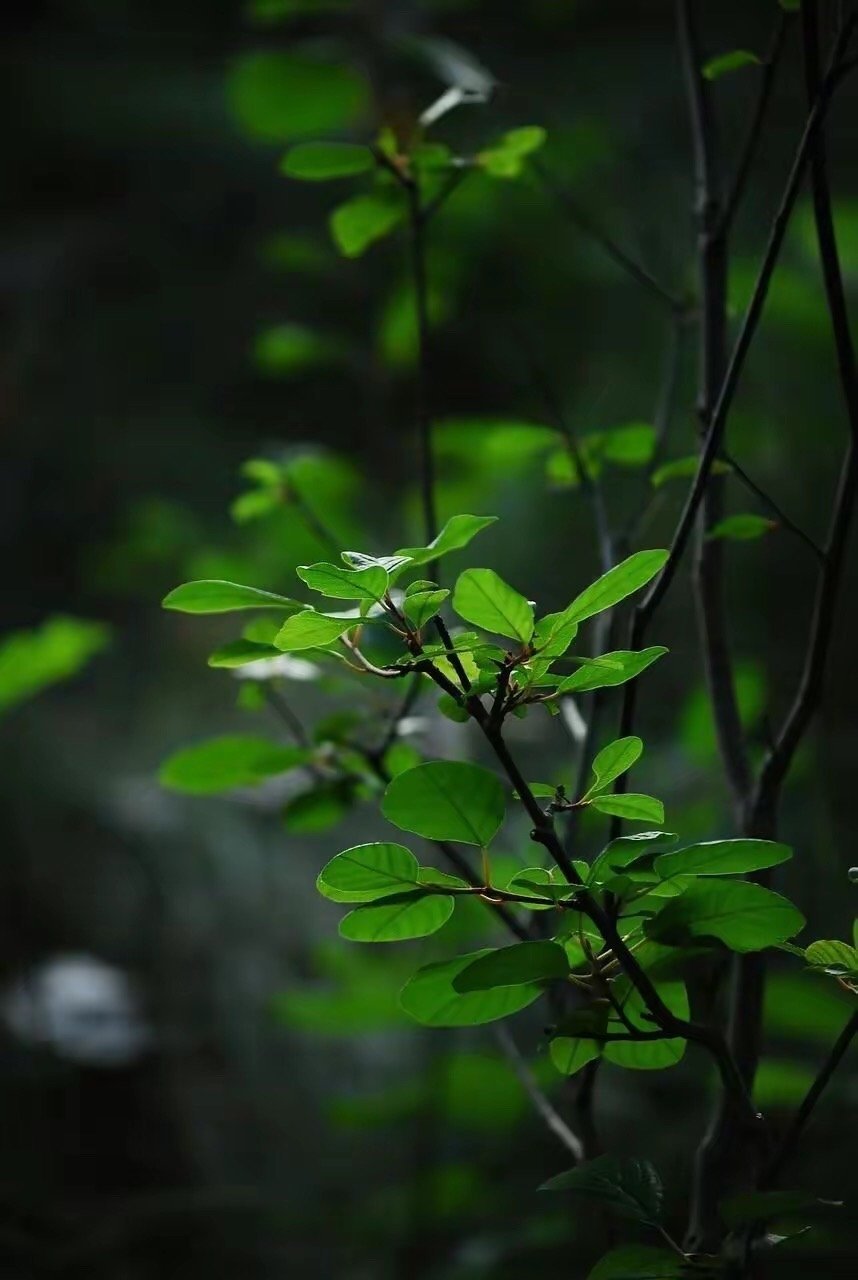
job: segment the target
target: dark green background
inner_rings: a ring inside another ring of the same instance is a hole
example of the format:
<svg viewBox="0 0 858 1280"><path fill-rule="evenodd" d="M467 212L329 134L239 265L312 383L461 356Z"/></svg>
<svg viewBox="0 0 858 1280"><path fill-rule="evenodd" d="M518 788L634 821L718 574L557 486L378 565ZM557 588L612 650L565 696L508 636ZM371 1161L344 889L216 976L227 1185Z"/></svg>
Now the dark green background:
<svg viewBox="0 0 858 1280"><path fill-rule="evenodd" d="M55 952L93 952L136 973L158 1034L158 1054L122 1071L81 1070L4 1038L0 1046L1 1259L9 1276L48 1275L59 1250L73 1277L433 1277L582 1276L607 1240L597 1223L533 1192L566 1158L527 1107L489 1032L427 1033L397 1020L392 997L415 952L367 956L336 941L335 914L313 893L315 871L334 851L379 829L368 808L318 836L284 835L276 804L181 799L158 788L157 765L178 744L223 731L254 732L228 675L206 671L204 657L231 630L159 612L162 593L188 576L222 576L290 592L293 568L316 550L291 512L239 528L227 516L243 459L297 445L330 448L345 460L329 484L332 523L368 551L419 540L410 330L389 320L405 281L404 243L395 235L354 263L336 256L325 217L350 188L291 184L276 171L285 143L253 137L235 115L236 68L247 55L317 41L345 64L372 54L384 104L400 119L444 88L402 48L404 38L438 32L467 48L499 81L492 104L451 114L438 135L469 152L517 124L547 127L546 162L599 224L680 294L694 288L690 138L668 2L373 3L359 42L348 17L258 22L237 3L36 1L3 14L0 101L4 130L0 224L0 427L2 434L3 631L62 612L112 623L114 643L80 678L7 715L0 730L3 860L0 977L9 982ZM671 328L664 310L575 229L537 184L472 177L451 200L430 238L430 270L442 303L432 359L431 405L436 418L545 423L533 354L579 433L653 418ZM822 540L845 430L807 203L801 201L728 431L731 450L801 526ZM811 919L808 936L848 936L855 904L844 873L854 856L855 572L847 571L824 711L795 766L782 827L798 856L782 883ZM490 469L460 453L443 467L441 510L494 511L503 518L474 552L545 607L560 607L599 571L590 508L581 491L548 486L539 465L500 455ZM650 636L672 652L642 687L643 788L665 796L670 822L690 838L732 831L703 693L690 593L682 575ZM751 733L758 744L783 709L800 667L815 571L807 549L784 531L729 549L729 609ZM692 1138L704 1122L702 1063L651 1076L605 1071L598 1106L606 1145L652 1155L663 1171L679 1225ZM761 1086L767 1108L792 1106L844 1017L835 996L793 966L775 981ZM739 316L802 124L803 97L795 34L790 36L759 158L734 238L731 295ZM834 1197L847 1193L856 1081L845 1069L815 1121L795 1183ZM858 282L855 84L840 93L831 120L832 183L850 302ZM766 48L777 4L704 5L706 52ZM305 991L334 990L344 967L380 1001L375 1024L352 1035L321 1031ZM337 358L279 372L254 357L259 335L279 324L301 324L333 341ZM785 1254L780 1275L840 1274L852 1248L837 1220ZM717 84L724 169L731 171L754 93L752 69ZM573 754L556 727L530 720L519 732L530 777L572 775ZM670 454L693 451L695 363L692 334L684 343ZM635 472L607 476L608 506L622 525L646 488ZM669 538L682 487L670 486L646 529L643 546ZM273 237L302 236L303 261L277 264ZM539 1061L539 1017L516 1028L523 1050ZM299 686L295 706L310 718L329 704ZM439 755L458 748L446 722L430 742ZM760 510L731 485L731 510ZM271 998L287 990L294 998L277 1020Z"/></svg>

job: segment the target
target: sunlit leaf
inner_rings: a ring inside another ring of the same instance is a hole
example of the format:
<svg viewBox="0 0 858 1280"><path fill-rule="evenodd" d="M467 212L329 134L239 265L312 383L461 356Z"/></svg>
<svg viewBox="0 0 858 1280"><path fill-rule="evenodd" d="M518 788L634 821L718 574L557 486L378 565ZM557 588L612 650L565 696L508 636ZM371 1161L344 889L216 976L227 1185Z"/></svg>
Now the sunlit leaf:
<svg viewBox="0 0 858 1280"><path fill-rule="evenodd" d="M490 952L478 951L429 965L419 970L404 987L400 997L402 1008L418 1022L431 1026L457 1026L478 1025L494 1021L512 1014L534 1002L543 991L539 985L506 986L484 991L459 993L453 985L459 974L477 960Z"/></svg>
<svg viewBox="0 0 858 1280"><path fill-rule="evenodd" d="M358 624L359 619L329 617L317 613L311 609L306 609L288 618L275 638L275 645L281 652L291 652L327 646Z"/></svg>
<svg viewBox="0 0 858 1280"><path fill-rule="evenodd" d="M459 992L479 991L508 986L565 978L570 970L564 949L552 941L533 941L519 943L488 952L460 972L453 982L454 988Z"/></svg>
<svg viewBox="0 0 858 1280"><path fill-rule="evenodd" d="M614 651L601 656L614 665L601 667L585 666L564 679L557 689L557 695L564 695L621 685L640 674L668 651L664 646L652 646L639 651Z"/></svg>
<svg viewBox="0 0 858 1280"><path fill-rule="evenodd" d="M635 736L628 736L612 742L598 752L592 763L592 770L595 780L586 793L587 797L593 796L630 769L642 754L643 744L640 738Z"/></svg>
<svg viewBox="0 0 858 1280"><path fill-rule="evenodd" d="M238 668L256 662L281 656L280 650L272 645L259 643L243 639L239 639L221 647L210 655L208 659L208 666L215 668Z"/></svg>
<svg viewBox="0 0 858 1280"><path fill-rule="evenodd" d="M390 574L381 565L372 565L358 569L349 569L333 564L321 562L317 564L297 567L297 574L309 588L325 596L341 599L380 601L387 589Z"/></svg>
<svg viewBox="0 0 858 1280"><path fill-rule="evenodd" d="M406 893L358 907L347 914L340 923L339 930L341 936L349 940L372 943L395 942L424 937L433 934L445 924L453 912L455 903L453 897L439 894L427 894L419 891Z"/></svg>
<svg viewBox="0 0 858 1280"><path fill-rule="evenodd" d="M793 937L805 925L804 917L788 900L768 889L750 882L711 880L696 881L680 896L669 901L659 914L647 922L645 927L648 937L670 943L681 944L692 938L715 938L739 953L760 950Z"/></svg>
<svg viewBox="0 0 858 1280"><path fill-rule="evenodd" d="M721 875L742 874L779 865L792 857L792 851L788 846L771 841L751 839L734 839L730 840L703 842L659 855L654 864L655 872L664 879L679 873L698 875Z"/></svg>
<svg viewBox="0 0 858 1280"><path fill-rule="evenodd" d="M664 821L664 807L661 801L651 796L637 793L619 793L608 795L598 795L589 802L592 807L600 812L631 821L654 823L660 826Z"/></svg>
<svg viewBox="0 0 858 1280"><path fill-rule="evenodd" d="M175 588L161 601L164 608L193 614L210 614L252 609L269 608L292 612L304 607L294 600L257 588L219 580L201 580L185 583Z"/></svg>
<svg viewBox="0 0 858 1280"><path fill-rule="evenodd" d="M241 736L226 736L208 740L182 749L167 759L161 767L159 777L161 784L171 789L198 795L211 794L258 784L274 775L282 773L306 763L312 754L304 748L282 746L260 738Z"/></svg>
<svg viewBox="0 0 858 1280"><path fill-rule="evenodd" d="M526 644L534 630L532 605L493 571L489 569L468 569L458 577L454 590L452 604L459 616L487 631L517 639Z"/></svg>
<svg viewBox="0 0 858 1280"><path fill-rule="evenodd" d="M366 902L405 891L416 886L418 882L419 864L413 854L402 845L386 842L376 842L353 847L343 851L330 860L319 874L316 883L320 893L334 902L347 903Z"/></svg>
<svg viewBox="0 0 858 1280"><path fill-rule="evenodd" d="M615 605L648 583L664 566L669 554L667 550L645 550L634 554L610 570L582 592L562 613L567 623L578 623Z"/></svg>
<svg viewBox="0 0 858 1280"><path fill-rule="evenodd" d="M412 568L432 562L456 550L466 547L480 531L497 522L498 516L478 516L465 514L451 516L437 536L428 545L402 548L396 554L410 559Z"/></svg>
<svg viewBox="0 0 858 1280"><path fill-rule="evenodd" d="M496 775L479 766L465 762L433 761L418 766L399 775L387 786L382 802L382 812L394 825L430 839L447 840L486 847L496 834L504 818L505 802L503 787Z"/></svg>

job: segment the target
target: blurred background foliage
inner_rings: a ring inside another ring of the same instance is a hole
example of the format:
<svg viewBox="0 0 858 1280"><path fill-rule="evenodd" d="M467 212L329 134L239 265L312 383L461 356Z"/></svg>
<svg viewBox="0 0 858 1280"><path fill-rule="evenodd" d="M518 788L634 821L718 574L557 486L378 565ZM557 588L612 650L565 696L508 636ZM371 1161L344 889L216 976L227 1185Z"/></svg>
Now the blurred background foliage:
<svg viewBox="0 0 858 1280"><path fill-rule="evenodd" d="M229 0L34 0L3 14L4 201L0 237L0 411L6 448L0 521L6 545L0 650L3 864L0 1256L8 1276L167 1277L494 1277L584 1273L606 1243L605 1227L532 1192L567 1159L537 1118L490 1029L431 1033L407 1024L395 1001L415 948L369 954L336 939L334 911L314 895L316 871L335 850L379 832L371 805L312 797L302 774L216 799L177 796L158 786L158 765L175 747L208 734L259 732L254 682L206 669L205 656L235 630L159 612L159 598L179 580L218 576L290 593L295 566L328 551L313 522L320 515L343 545L376 552L421 539L413 426L415 339L404 240L395 230L352 261L339 254L327 220L362 183L291 183L277 168L289 143L319 136L370 139L382 122L402 132L453 83L492 94L443 116L431 137L472 155L520 125L545 127L544 168L589 218L684 298L694 290L691 152L669 3L527 0ZM469 174L432 225L429 252L440 513L497 512L478 555L546 608L561 607L599 571L591 508L552 416L558 403L601 474L617 530L646 505L638 546L669 538L684 484L666 481L647 502L651 425L662 413L673 331L669 313L612 262L526 167L519 178ZM730 427L729 450L802 528L821 541L845 430L807 203L797 212ZM783 884L809 914L809 936L847 936L855 909L844 879L853 854L856 590L854 568L843 593L827 705L792 777L782 835L798 849ZM731 831L684 579L661 614L651 640L672 650L643 683L641 786L666 797L670 825L690 838ZM747 732L761 746L801 666L814 559L785 529L758 539L730 544L729 601ZM698 1061L663 1074L601 1073L597 1114L604 1143L654 1156L680 1222L691 1134L703 1124L706 1100ZM840 996L791 965L771 981L759 1101L775 1112L794 1105L844 1018ZM796 42L790 40L733 249L731 307L741 313L801 125L803 106ZM830 130L837 222L853 302L858 276L857 100L854 84L840 94ZM850 1153L837 1139L856 1106L856 1076L843 1072L813 1128L802 1178L824 1195L842 1191ZM706 51L765 50L778 11L776 0L706 6ZM576 750L558 725L533 716L518 731L531 778L570 779ZM335 679L287 681L290 706L306 725L379 696ZM779 1275L836 1274L852 1247L836 1219L796 1242ZM693 337L682 330L667 459L687 456L695 446ZM718 82L726 169L736 156L758 72L747 66ZM77 1027L68 963L92 956L129 980L99 1002L84 981ZM570 1101L543 1051L540 1019L523 1016L516 1031L524 1057L561 1108ZM416 723L415 746L429 756L476 749L461 727L431 718ZM730 510L769 514L730 481ZM269 459L289 484L241 466L249 457ZM510 860L525 858L525 830L508 839ZM469 938L480 925L462 910L453 928ZM587 852L603 837L596 822L580 831ZM98 1051L105 1024L117 1051Z"/></svg>

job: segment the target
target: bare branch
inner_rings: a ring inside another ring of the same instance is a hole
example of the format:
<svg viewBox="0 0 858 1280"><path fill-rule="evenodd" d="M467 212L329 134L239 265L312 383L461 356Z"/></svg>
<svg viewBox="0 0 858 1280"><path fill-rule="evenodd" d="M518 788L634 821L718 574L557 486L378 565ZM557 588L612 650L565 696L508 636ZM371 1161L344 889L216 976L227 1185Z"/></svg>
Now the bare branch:
<svg viewBox="0 0 858 1280"><path fill-rule="evenodd" d="M576 1162L580 1162L585 1159L585 1149L583 1143L566 1123L540 1088L531 1070L519 1051L509 1030L502 1024L495 1029L496 1038L535 1109L545 1122L550 1131L557 1137Z"/></svg>

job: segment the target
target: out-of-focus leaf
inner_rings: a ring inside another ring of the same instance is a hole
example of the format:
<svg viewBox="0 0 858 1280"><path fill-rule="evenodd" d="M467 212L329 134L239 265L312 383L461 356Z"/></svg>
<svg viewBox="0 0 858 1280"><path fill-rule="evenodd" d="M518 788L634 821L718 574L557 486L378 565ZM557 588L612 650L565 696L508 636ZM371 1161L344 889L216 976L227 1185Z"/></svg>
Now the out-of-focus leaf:
<svg viewBox="0 0 858 1280"><path fill-rule="evenodd" d="M241 736L223 736L184 748L169 757L160 768L159 777L161 784L171 789L198 795L207 795L258 784L268 778L305 764L312 754L304 748L282 746L260 738Z"/></svg>
<svg viewBox="0 0 858 1280"><path fill-rule="evenodd" d="M702 66L702 74L707 80L714 81L727 74L745 67L760 64L760 58L752 52L744 49L736 49L711 58Z"/></svg>
<svg viewBox="0 0 858 1280"><path fill-rule="evenodd" d="M286 51L267 51L246 54L239 58L230 71L227 83L228 101L241 127L253 137L266 142L279 142L350 127L365 114L368 102L367 86L362 78L348 66Z"/></svg>
<svg viewBox="0 0 858 1280"><path fill-rule="evenodd" d="M358 175L374 168L375 160L369 148L359 144L336 142L306 142L291 148L281 163L281 170L286 176L307 181L321 181Z"/></svg>
<svg viewBox="0 0 858 1280"><path fill-rule="evenodd" d="M200 580L183 584L173 589L161 602L164 608L187 613L208 614L236 611L247 609L273 608L286 612L294 612L303 607L294 600L260 589L220 580Z"/></svg>
<svg viewBox="0 0 858 1280"><path fill-rule="evenodd" d="M19 630L0 638L0 715L9 708L37 694L47 687L73 676L109 644L110 630L104 624L60 616L48 620L32 630Z"/></svg>
<svg viewBox="0 0 858 1280"><path fill-rule="evenodd" d="M374 193L356 196L335 209L330 218L330 230L337 248L346 257L358 257L375 242L385 237L404 217L404 209L401 199L395 192L380 191Z"/></svg>
<svg viewBox="0 0 858 1280"><path fill-rule="evenodd" d="M755 514L747 514L738 514L724 518L709 529L706 536L710 539L747 540L753 540L762 536L777 527L778 522Z"/></svg>

